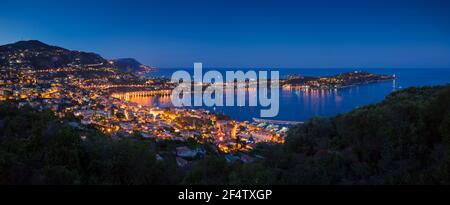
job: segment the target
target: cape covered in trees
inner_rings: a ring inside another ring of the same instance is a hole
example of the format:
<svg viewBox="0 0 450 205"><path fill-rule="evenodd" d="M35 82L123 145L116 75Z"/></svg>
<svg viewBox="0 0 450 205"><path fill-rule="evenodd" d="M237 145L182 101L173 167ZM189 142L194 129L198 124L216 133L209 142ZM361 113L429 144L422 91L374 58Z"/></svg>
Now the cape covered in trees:
<svg viewBox="0 0 450 205"><path fill-rule="evenodd" d="M316 117L291 129L284 144L259 144L254 151L260 158L250 164L227 163L222 155L208 155L192 164L188 169L177 168L174 159L159 160L156 154L162 150L171 153L176 148L171 142L147 140L138 136L114 141L94 129L80 129L70 123L77 119L66 118L62 119L56 118L49 112L39 112L26 107L19 109L8 102L0 105L0 184L450 184L450 86L411 88L393 93L380 103L363 107L331 118Z"/></svg>

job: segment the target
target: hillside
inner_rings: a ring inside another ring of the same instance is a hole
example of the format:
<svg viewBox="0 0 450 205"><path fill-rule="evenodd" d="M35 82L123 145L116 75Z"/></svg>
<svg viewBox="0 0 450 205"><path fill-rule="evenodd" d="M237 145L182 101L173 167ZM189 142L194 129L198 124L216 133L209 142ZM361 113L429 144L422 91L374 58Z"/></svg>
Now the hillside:
<svg viewBox="0 0 450 205"><path fill-rule="evenodd" d="M106 136L89 128L80 129L70 125L75 119L58 120L50 112L38 112L25 107L18 109L5 102L0 107L0 184L445 184L450 185L450 85L446 86L411 88L393 93L380 103L363 107L332 118L314 118L290 130L285 144L259 144L253 153L261 156L255 162L244 164L226 162L223 155L209 155L192 163L189 169L178 169L172 156L156 161L156 152L174 153L174 146L167 141L156 142L139 138L129 138L113 142Z"/></svg>
<svg viewBox="0 0 450 205"><path fill-rule="evenodd" d="M149 71L151 68L148 66L142 64L135 59L131 58L121 58L112 61L114 64L120 71L125 72L136 72Z"/></svg>
<svg viewBox="0 0 450 205"><path fill-rule="evenodd" d="M134 59L128 58L113 60L108 60L95 53L69 50L64 48L48 45L42 42L35 40L30 40L28 41L21 41L11 44L0 46L0 68L26 69L42 69L68 67L113 67L124 72L134 72L147 71L150 67L143 65Z"/></svg>
<svg viewBox="0 0 450 205"><path fill-rule="evenodd" d="M305 176L305 170L308 177L299 177L291 183L362 184L450 184L450 86L448 86L412 88L393 93L379 104L366 106L332 118L315 118L290 130L285 147L286 152L295 162L303 165L290 167L294 176Z"/></svg>
<svg viewBox="0 0 450 205"><path fill-rule="evenodd" d="M39 41L33 40L28 41L21 41L11 44L0 46L0 67L25 68L41 69L65 67L68 66L78 66L101 65L106 65L107 61L98 54L77 51L73 51L55 46L48 45Z"/></svg>

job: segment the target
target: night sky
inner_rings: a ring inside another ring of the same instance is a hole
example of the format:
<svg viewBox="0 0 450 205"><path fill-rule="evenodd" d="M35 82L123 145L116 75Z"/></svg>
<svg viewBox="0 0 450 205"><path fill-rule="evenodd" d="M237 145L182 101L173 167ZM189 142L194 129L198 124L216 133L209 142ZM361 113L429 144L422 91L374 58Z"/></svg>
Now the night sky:
<svg viewBox="0 0 450 205"><path fill-rule="evenodd" d="M92 0L36 1L12 0L0 0L0 45L17 41L34 39L70 49L96 52L107 58L133 57L146 64L162 68L181 67L192 67L193 62L203 62L206 67L340 68L422 68L441 67L450 68L450 0L406 0L372 1L368 0L352 1L343 0L285 1L194 1L182 0L178 1Z"/></svg>

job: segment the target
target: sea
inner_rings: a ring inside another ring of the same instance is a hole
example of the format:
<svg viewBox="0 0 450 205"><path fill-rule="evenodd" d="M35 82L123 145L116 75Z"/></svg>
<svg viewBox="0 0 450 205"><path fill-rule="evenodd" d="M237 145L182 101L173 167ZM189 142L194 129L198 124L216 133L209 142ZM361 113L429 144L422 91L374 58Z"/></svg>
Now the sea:
<svg viewBox="0 0 450 205"><path fill-rule="evenodd" d="M275 117L267 118L271 120L294 121L305 121L313 117L318 116L328 117L347 112L359 107L380 102L388 95L393 92L415 86L424 86L445 85L450 83L450 69L442 68L430 68L368 69L323 69L311 68L295 69L291 68L281 69L209 69L203 68L203 73L212 70L217 70L225 76L225 71L233 71L240 70L246 72L249 70L262 71L279 71L280 77L283 78L293 74L298 74L306 76L330 76L345 72L364 71L378 74L395 75L397 79L382 82L358 85L339 89L322 89L280 88L279 97L279 112ZM267 107L258 106L254 107L250 106L235 106L213 107L202 106L198 107L189 107L189 109L204 109L229 116L240 121L251 121L255 118L260 118L260 113L261 109L267 109ZM166 107L173 107L169 96L151 96L136 98L131 100L140 104L149 106ZM158 69L147 74L147 77L166 77L170 78L175 71L183 70L193 74L193 69L178 69L166 68L164 69ZM251 90L250 92L257 92L257 90Z"/></svg>

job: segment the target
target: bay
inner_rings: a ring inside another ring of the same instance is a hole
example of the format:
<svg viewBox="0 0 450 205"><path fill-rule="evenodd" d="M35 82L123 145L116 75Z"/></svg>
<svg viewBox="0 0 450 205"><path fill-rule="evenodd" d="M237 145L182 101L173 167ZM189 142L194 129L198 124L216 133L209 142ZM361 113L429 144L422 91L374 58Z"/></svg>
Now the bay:
<svg viewBox="0 0 450 205"><path fill-rule="evenodd" d="M340 89L312 89L280 88L280 109L278 115L270 119L276 120L297 121L304 121L315 116L322 116L327 117L350 111L358 107L379 102L392 92L414 86L421 86L444 85L450 83L450 69L440 68L427 68L371 69L297 69L256 69L256 71L263 70L276 70L280 72L280 77L285 77L291 74L299 74L307 76L330 76L345 72L364 71L380 74L396 75L397 79L395 80L376 83L359 85ZM224 107L203 107L190 107L205 109L230 116L234 119L242 121L250 121L255 117L259 118L261 107L240 106ZM131 99L131 101L144 105L164 107L172 107L169 96L161 97L144 97ZM166 77L170 78L173 72L180 70L184 70L192 74L193 70L188 68L186 69L159 69L148 74L148 76L155 77ZM217 70L225 75L225 71L235 71L232 69L204 69L204 73L210 70ZM234 69L241 70L245 72L252 69ZM257 90L249 91L250 92L257 92Z"/></svg>

